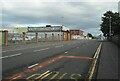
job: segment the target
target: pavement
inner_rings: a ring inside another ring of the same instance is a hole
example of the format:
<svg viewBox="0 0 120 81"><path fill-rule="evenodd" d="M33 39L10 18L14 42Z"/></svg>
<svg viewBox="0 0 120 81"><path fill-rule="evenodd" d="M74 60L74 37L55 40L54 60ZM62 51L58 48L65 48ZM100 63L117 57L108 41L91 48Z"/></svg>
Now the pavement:
<svg viewBox="0 0 120 81"><path fill-rule="evenodd" d="M56 79L60 80L63 79L70 79L74 80L83 79L87 80L90 79L118 79L118 59L116 59L118 54L118 47L115 45L109 42L105 42L97 40L74 40L76 41L63 42L52 44L41 45L36 47L34 45L26 48L22 48L22 47L15 49L3 49L2 56L0 59L1 61L2 59L2 68L3 78L4 80L7 79L9 80L20 79L37 80L42 79L49 79L47 80Z"/></svg>
<svg viewBox="0 0 120 81"><path fill-rule="evenodd" d="M119 66L118 61L119 63L118 59L119 57L118 56L120 48L116 45L111 42L105 41L104 40L102 48L99 62L99 66L97 78L100 79L118 79L119 78L120 80L119 76L120 77L119 73L118 73L119 71L118 68L119 70L118 66L119 68L118 64Z"/></svg>

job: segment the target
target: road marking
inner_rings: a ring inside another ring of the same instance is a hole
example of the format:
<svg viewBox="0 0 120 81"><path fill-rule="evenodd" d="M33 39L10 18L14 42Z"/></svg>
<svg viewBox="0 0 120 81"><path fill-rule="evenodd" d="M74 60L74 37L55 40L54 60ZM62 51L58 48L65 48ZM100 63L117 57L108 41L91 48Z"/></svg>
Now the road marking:
<svg viewBox="0 0 120 81"><path fill-rule="evenodd" d="M26 70L23 72L32 72L37 71L37 70L42 68L52 63L61 59L62 57L61 56L63 55L59 56L58 56L51 59L38 64L39 65L32 68ZM53 60L54 60L54 61L53 62Z"/></svg>
<svg viewBox="0 0 120 81"><path fill-rule="evenodd" d="M43 79L50 75L51 74L53 73L51 72L47 74L46 74L42 77L40 78Z"/></svg>
<svg viewBox="0 0 120 81"><path fill-rule="evenodd" d="M43 48L45 49L35 50L32 52L37 52L47 50L51 48Z"/></svg>
<svg viewBox="0 0 120 81"><path fill-rule="evenodd" d="M67 53L68 53L68 51L64 52Z"/></svg>
<svg viewBox="0 0 120 81"><path fill-rule="evenodd" d="M25 79L29 79L37 75L41 75L39 74L34 74L30 76Z"/></svg>
<svg viewBox="0 0 120 81"><path fill-rule="evenodd" d="M35 64L34 64L28 67L28 68L32 68L38 65L38 63L37 63Z"/></svg>
<svg viewBox="0 0 120 81"><path fill-rule="evenodd" d="M23 53L19 53L17 54L11 55L8 57L12 57L21 55Z"/></svg>
<svg viewBox="0 0 120 81"><path fill-rule="evenodd" d="M21 75L18 75L20 76L15 77L11 80L10 81L14 80L21 77Z"/></svg>
<svg viewBox="0 0 120 81"><path fill-rule="evenodd" d="M59 46L55 46L55 48L63 47L65 45L61 45Z"/></svg>
<svg viewBox="0 0 120 81"><path fill-rule="evenodd" d="M59 73L58 71L53 71L56 73L47 81L49 81L55 78Z"/></svg>
<svg viewBox="0 0 120 81"><path fill-rule="evenodd" d="M63 75L59 77L57 81L58 81L64 77L67 73L64 73Z"/></svg>
<svg viewBox="0 0 120 81"><path fill-rule="evenodd" d="M6 78L9 79L11 81L15 81L15 79L22 78L26 76L24 73L19 73L11 77Z"/></svg>
<svg viewBox="0 0 120 81"><path fill-rule="evenodd" d="M99 47L97 49L93 58L94 59L91 66L88 74L89 74L88 81L91 81L94 73L97 62L98 58L99 57L102 45L102 43L100 43Z"/></svg>
<svg viewBox="0 0 120 81"><path fill-rule="evenodd" d="M45 72L39 76L34 79L39 79L40 78L46 74L48 74L50 71L49 70Z"/></svg>
<svg viewBox="0 0 120 81"><path fill-rule="evenodd" d="M19 54L16 54L8 56L0 57L0 59L5 59L6 58L18 56L22 55L22 53L17 53Z"/></svg>
<svg viewBox="0 0 120 81"><path fill-rule="evenodd" d="M37 48L47 46L51 46L53 44L46 44L48 45L44 45L35 47L30 47L18 49L12 50L1 51L4 52L8 52L12 51L23 50L33 48ZM55 43L54 45L56 45Z"/></svg>
<svg viewBox="0 0 120 81"><path fill-rule="evenodd" d="M79 59L77 58L82 59L88 60L86 59L91 60L94 58L83 56L63 56L63 58L71 58L76 59L74 58Z"/></svg>
<svg viewBox="0 0 120 81"><path fill-rule="evenodd" d="M72 74L70 77L70 78L76 80L74 81L78 81L74 76L78 75L80 77L79 80L81 78L81 74L75 73L76 74Z"/></svg>

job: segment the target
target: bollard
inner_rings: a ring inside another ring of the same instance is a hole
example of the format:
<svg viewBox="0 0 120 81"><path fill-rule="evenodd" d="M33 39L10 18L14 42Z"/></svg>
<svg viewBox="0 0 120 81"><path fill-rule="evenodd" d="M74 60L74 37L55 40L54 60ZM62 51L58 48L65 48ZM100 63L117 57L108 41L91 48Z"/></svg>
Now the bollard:
<svg viewBox="0 0 120 81"><path fill-rule="evenodd" d="M45 40L47 43L47 34L45 34Z"/></svg>
<svg viewBox="0 0 120 81"><path fill-rule="evenodd" d="M38 47L38 32L36 32L36 44Z"/></svg>
<svg viewBox="0 0 120 81"><path fill-rule="evenodd" d="M54 33L52 33L52 40L54 43Z"/></svg>
<svg viewBox="0 0 120 81"><path fill-rule="evenodd" d="M60 41L60 37L58 33L58 41Z"/></svg>
<svg viewBox="0 0 120 81"><path fill-rule="evenodd" d="M26 46L26 38L25 40L26 36L26 34L27 33L23 32L23 43L25 48Z"/></svg>
<svg viewBox="0 0 120 81"><path fill-rule="evenodd" d="M4 31L5 33L5 46L8 46L8 31Z"/></svg>

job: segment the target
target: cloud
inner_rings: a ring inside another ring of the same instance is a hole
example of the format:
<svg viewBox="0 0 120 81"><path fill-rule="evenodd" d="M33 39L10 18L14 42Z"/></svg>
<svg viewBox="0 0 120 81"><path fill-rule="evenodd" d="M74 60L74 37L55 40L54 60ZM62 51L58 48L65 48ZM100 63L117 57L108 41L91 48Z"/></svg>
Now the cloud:
<svg viewBox="0 0 120 81"><path fill-rule="evenodd" d="M68 26L73 29L78 28L76 29L81 29L86 30L86 33L90 31L90 32L96 35L96 34L94 31L98 31L99 32L100 25L101 19L102 14L106 12L107 10L118 11L117 6L117 0L115 0L113 3L113 0L109 0L111 1L109 3L108 0L105 2L106 1L97 2L94 0L86 0L89 2L80 1L82 2L73 2L72 0L69 2L60 1L58 0L58 2L49 2L45 1L41 2L38 0L25 1L21 0L16 1L12 0L11 1L5 0L1 2L2 4L2 22L0 20L0 22L2 25L2 27L6 27L19 26L17 25L24 26L42 25L49 24L56 25L60 25L62 24ZM92 32L91 30L95 29Z"/></svg>

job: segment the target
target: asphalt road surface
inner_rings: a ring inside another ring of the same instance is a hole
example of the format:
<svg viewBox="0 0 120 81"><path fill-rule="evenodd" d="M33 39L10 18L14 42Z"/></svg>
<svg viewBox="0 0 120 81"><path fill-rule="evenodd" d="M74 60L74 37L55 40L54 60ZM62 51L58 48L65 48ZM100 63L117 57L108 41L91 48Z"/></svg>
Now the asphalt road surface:
<svg viewBox="0 0 120 81"><path fill-rule="evenodd" d="M101 61L103 58L102 59L100 58L102 54L100 53L108 53L106 52L111 50L104 50L107 42L103 42L98 40L75 40L77 41L62 42L54 44L44 45L43 45L36 47L32 46L28 48L21 48L12 50L8 50L8 49L3 51L2 56L0 59L1 61L2 59L2 67L3 79L8 79L12 81L12 80L19 79L36 80L45 79L49 80L54 79L62 80L63 79L70 79L74 80L81 79L96 79L97 77L101 78L101 72L105 70L104 64L105 63ZM113 51L115 54L117 54L117 51L116 53L115 52L117 48L115 45L116 49L114 47ZM117 77L113 79L117 79L118 78L117 73L113 73L115 74L113 75ZM102 62L103 66L100 67L100 62ZM115 65L115 70L117 67L117 65ZM118 61L119 60L115 60L114 62ZM104 48L103 50L103 46L104 44ZM99 66L100 68L96 68ZM110 53L112 53L111 51ZM111 55L110 57L112 57ZM108 59L107 61L109 61ZM117 71L116 69L115 71ZM106 56L107 58L107 55ZM97 76L96 75L97 73Z"/></svg>

